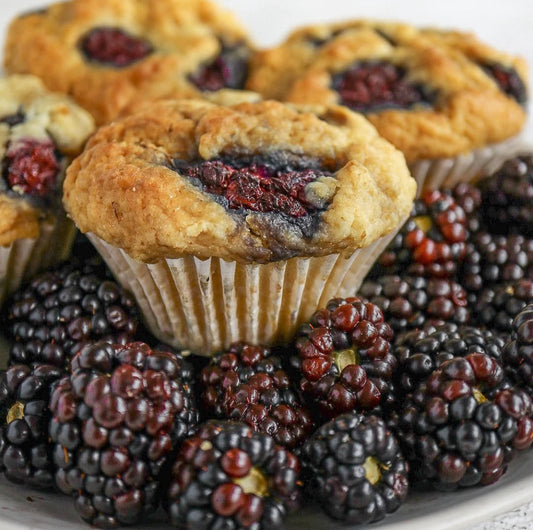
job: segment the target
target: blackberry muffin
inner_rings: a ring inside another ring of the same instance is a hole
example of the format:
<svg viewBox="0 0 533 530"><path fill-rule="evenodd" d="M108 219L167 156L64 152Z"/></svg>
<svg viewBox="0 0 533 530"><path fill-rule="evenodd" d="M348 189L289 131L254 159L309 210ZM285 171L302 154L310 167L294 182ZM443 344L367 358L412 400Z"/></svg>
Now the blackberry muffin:
<svg viewBox="0 0 533 530"><path fill-rule="evenodd" d="M40 76L48 87L71 95L94 116L98 124L110 121L123 109L136 100L171 95L177 97L199 97L231 89L242 89L246 80L251 49L246 31L232 15L207 0L74 0L54 4L43 10L16 18L10 25L5 48L5 67L8 72L31 73Z"/></svg>
<svg viewBox="0 0 533 530"><path fill-rule="evenodd" d="M335 296L353 292L375 258L409 212L416 189L402 154L380 137L372 126L360 115L341 107L321 108L312 113L271 101L224 107L200 100L158 101L139 112L100 129L69 168L65 186L64 205L80 229L90 237L118 279L134 293L152 333L168 344L205 354L225 348L235 341L269 344L288 339L299 324L309 317L316 306Z"/></svg>
<svg viewBox="0 0 533 530"><path fill-rule="evenodd" d="M526 119L527 69L523 60L495 50L466 33L420 29L397 23L358 20L336 24L305 27L295 31L279 47L257 53L253 61L247 87L265 96L302 104L341 104L365 114L383 136L403 152L410 163L454 157L488 145L502 142L519 133Z"/></svg>
<svg viewBox="0 0 533 530"><path fill-rule="evenodd" d="M14 75L0 80L0 306L6 296L15 291L24 279L66 257L70 249L74 233L74 226L65 217L61 202L61 188L65 169L72 157L80 152L85 141L94 128L94 123L89 114L62 95L48 92L37 77Z"/></svg>

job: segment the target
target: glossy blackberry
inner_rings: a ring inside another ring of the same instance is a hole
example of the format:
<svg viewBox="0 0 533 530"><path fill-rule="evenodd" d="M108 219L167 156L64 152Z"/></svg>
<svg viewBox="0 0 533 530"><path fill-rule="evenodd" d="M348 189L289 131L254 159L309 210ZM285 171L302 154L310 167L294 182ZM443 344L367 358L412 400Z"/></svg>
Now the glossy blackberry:
<svg viewBox="0 0 533 530"><path fill-rule="evenodd" d="M315 312L308 323L301 326L296 339L297 354L292 357L291 362L299 388L318 417L330 418L351 410L371 410L388 402L390 391L390 382L396 367L396 359L391 353L392 328L384 321L383 312L375 305L356 297L344 299L337 298L329 301L326 307Z"/></svg>
<svg viewBox="0 0 533 530"><path fill-rule="evenodd" d="M108 527L139 522L157 508L170 457L176 447L197 423L198 413L191 404L181 382L179 364L172 353L151 350L147 344L138 342L123 345L100 342L85 345L72 361L72 374L59 381L52 395L50 405L53 417L50 423L50 435L54 445L54 461L58 468L55 479L60 490L75 497L75 506L82 519L96 526Z"/></svg>
<svg viewBox="0 0 533 530"><path fill-rule="evenodd" d="M14 482L44 489L54 488L54 468L52 456L52 447L49 442L48 427L50 416L48 405L52 385L64 375L62 369L49 365L40 365L33 369L25 365L14 365L0 375L0 469L8 479Z"/></svg>
<svg viewBox="0 0 533 530"><path fill-rule="evenodd" d="M479 231L482 225L482 221L481 217L480 208L482 201L481 191L480 191L479 187L465 182L459 182L452 190L452 195L457 204L463 209L466 215L466 225L469 233L473 233Z"/></svg>
<svg viewBox="0 0 533 530"><path fill-rule="evenodd" d="M390 325L396 334L406 330L420 328L427 322L453 322L459 324L464 324L469 322L471 316L470 311L467 307L467 295L463 288L454 281L444 278L428 278L412 276L385 275L374 279L368 279L364 281L359 290L358 294L377 306L383 311L386 322Z"/></svg>
<svg viewBox="0 0 533 530"><path fill-rule="evenodd" d="M533 278L533 239L529 239L519 235L495 235L483 230L471 235L467 247L466 256L458 276L459 280L464 288L472 293L478 293L483 289L502 282L511 282L526 278Z"/></svg>
<svg viewBox="0 0 533 530"><path fill-rule="evenodd" d="M425 381L433 371L447 361L457 357L464 357L473 353L482 353L501 363L502 359L502 352L505 342L500 335L489 330L484 330L471 326L459 326L452 323L436 326L428 325L421 329L409 331L398 335L395 342L394 353L398 360L397 381L396 388L399 395L404 395L414 391L419 383ZM397 404L401 408L402 404L400 400Z"/></svg>
<svg viewBox="0 0 533 530"><path fill-rule="evenodd" d="M500 63L482 63L481 66L486 73L496 82L502 92L519 103L523 105L528 101L526 86L514 68L505 66Z"/></svg>
<svg viewBox="0 0 533 530"><path fill-rule="evenodd" d="M171 523L180 528L232 528L274 529L281 528L288 513L298 507L300 494L299 459L284 448L275 444L272 438L266 434L255 431L248 425L236 422L212 420L200 426L195 434L182 444L172 469L172 477L168 491L167 505Z"/></svg>
<svg viewBox="0 0 533 530"><path fill-rule="evenodd" d="M409 461L412 481L416 483L429 483L440 489L450 490L459 487L491 484L500 478L516 450L528 449L533 440L532 404L530 395L521 390L501 387L504 375L503 370L496 360L482 353L471 353L462 358L454 358L444 362L404 400L402 408L391 415L389 425L398 437L405 458Z"/></svg>
<svg viewBox="0 0 533 530"><path fill-rule="evenodd" d="M513 320L511 337L504 347L503 353L504 365L508 374L511 378L513 382L526 389L529 393L533 395L533 304L529 304L522 310L518 314Z"/></svg>
<svg viewBox="0 0 533 530"><path fill-rule="evenodd" d="M374 274L408 273L419 276L442 277L451 277L457 271L457 266L465 257L467 236L466 217L464 210L459 206L449 192L445 191L431 190L424 193L420 198L415 200L411 214L409 218L379 259Z"/></svg>
<svg viewBox="0 0 533 530"><path fill-rule="evenodd" d="M71 357L88 341L106 340L110 342L124 343L132 341L138 325L138 311L133 297L109 277L101 261L83 264L66 263L53 270L42 273L34 277L30 283L15 293L12 299L7 303L4 316L5 330L13 342L9 354L9 364L47 363L67 368Z"/></svg>
<svg viewBox="0 0 533 530"><path fill-rule="evenodd" d="M363 61L353 65L347 70L334 74L332 78L332 88L338 92L340 103L358 112L377 112L381 110L393 108L407 109L416 106L431 106L434 96L423 85L414 83L409 80L407 70L387 62L369 61Z"/></svg>
<svg viewBox="0 0 533 530"><path fill-rule="evenodd" d="M302 450L305 482L312 496L332 518L346 522L363 524L377 521L398 509L405 499L408 491L408 466L400 451L396 438L388 429L384 421L373 415L366 416L355 412L349 412L341 415L320 427L305 444Z"/></svg>
<svg viewBox="0 0 533 530"><path fill-rule="evenodd" d="M525 236L533 237L533 156L519 156L506 161L501 168L492 175L480 181L479 185L482 193L482 203L481 212L484 221L491 232L500 234L515 233Z"/></svg>
<svg viewBox="0 0 533 530"><path fill-rule="evenodd" d="M313 428L313 421L310 413L291 388L289 376L283 368L280 357L271 354L269 348L242 343L234 343L229 349L214 356L210 364L202 370L200 379L202 401L208 417L231 419L246 423L256 430L271 435L277 444L290 448L298 447L310 434Z"/></svg>
<svg viewBox="0 0 533 530"><path fill-rule="evenodd" d="M533 303L533 281L529 279L523 279L515 282L505 283L490 287L485 288L479 295L473 312L477 323L490 329L493 329L503 333L506 338L511 332L513 319L529 304Z"/></svg>

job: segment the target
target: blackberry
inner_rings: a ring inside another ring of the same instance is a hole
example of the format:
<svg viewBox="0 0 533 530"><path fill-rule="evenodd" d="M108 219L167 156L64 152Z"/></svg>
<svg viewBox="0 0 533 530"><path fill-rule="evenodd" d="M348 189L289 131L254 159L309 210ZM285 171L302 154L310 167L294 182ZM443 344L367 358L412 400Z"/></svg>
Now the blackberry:
<svg viewBox="0 0 533 530"><path fill-rule="evenodd" d="M480 65L483 69L497 84L501 91L521 105L525 105L528 100L527 90L524 82L515 69L496 62L490 62L488 63L481 63Z"/></svg>
<svg viewBox="0 0 533 530"><path fill-rule="evenodd" d="M484 221L491 232L501 234L515 233L530 237L533 237L533 155L519 156L506 161L500 169L490 176L482 180L479 185L482 193L482 203L481 212Z"/></svg>
<svg viewBox="0 0 533 530"><path fill-rule="evenodd" d="M457 204L463 209L466 215L466 225L469 233L477 232L480 228L482 223L480 211L480 207L482 200L481 191L478 187L466 182L459 182L452 190L452 195Z"/></svg>
<svg viewBox="0 0 533 530"><path fill-rule="evenodd" d="M398 360L397 381L396 388L399 393L407 394L414 391L419 383L425 381L430 374L443 363L456 357L464 357L473 353L482 353L501 363L502 359L502 351L505 344L504 339L497 334L471 326L460 326L450 323L437 326L428 325L423 329L406 332L399 335L395 343L394 353ZM401 400L397 405L402 406Z"/></svg>
<svg viewBox="0 0 533 530"><path fill-rule="evenodd" d="M389 425L398 437L405 458L409 461L412 480L416 483L429 483L440 489L449 490L461 487L490 484L498 480L505 471L516 450L528 449L533 440L532 404L530 395L521 390L501 387L504 375L503 370L496 360L482 353L471 353L462 358L454 358L444 362L404 400L401 410L390 415Z"/></svg>
<svg viewBox="0 0 533 530"><path fill-rule="evenodd" d="M302 450L302 460L304 467L304 476L308 475L307 484L314 498L331 517L350 523L370 523L383 519L387 513L396 511L406 498L408 490L408 466L400 451L397 440L387 427L383 420L373 415L365 416L355 412L349 412L341 415L320 427L305 444Z"/></svg>
<svg viewBox="0 0 533 530"><path fill-rule="evenodd" d="M486 231L482 230L471 235L467 247L466 256L459 276L462 286L468 291L475 294L486 288L501 282L509 282L519 280L523 278L533 278L533 239L529 239L519 235L494 235Z"/></svg>
<svg viewBox="0 0 533 530"><path fill-rule="evenodd" d="M493 287L487 287L480 293L474 309L474 313L477 322L481 325L502 333L507 337L511 332L513 319L529 304L533 303L533 281L529 279L523 279L515 282L500 284Z"/></svg>
<svg viewBox="0 0 533 530"><path fill-rule="evenodd" d="M40 365L33 369L25 365L16 365L3 372L0 378L0 469L8 479L14 482L49 490L54 484L54 467L52 457L52 448L49 442L48 425L50 418L48 404L52 385L63 375L62 369L49 365Z"/></svg>
<svg viewBox="0 0 533 530"><path fill-rule="evenodd" d="M139 522L157 507L169 459L174 449L197 423L198 414L189 401L181 383L179 363L171 353L151 350L147 344L138 342L123 345L100 342L85 345L72 360L72 374L60 380L51 397L50 406L53 415L50 425L50 437L55 444L53 454L55 463L58 467L55 478L60 490L75 497L75 506L83 520L100 527L108 527Z"/></svg>
<svg viewBox="0 0 533 530"><path fill-rule="evenodd" d="M410 217L380 257L375 271L379 274L407 273L419 276L450 277L457 271L457 265L465 258L467 234L465 211L456 202L450 192L434 190L424 192L421 198L415 200Z"/></svg>
<svg viewBox="0 0 533 530"><path fill-rule="evenodd" d="M308 323L301 325L296 341L298 355L292 356L291 363L299 382L299 388L319 417L330 418L347 411L360 409L371 410L388 402L390 391L390 382L396 367L396 359L391 353L392 328L384 321L383 312L375 305L356 297L344 299L336 298L329 301L326 307L315 312Z"/></svg>
<svg viewBox="0 0 533 530"><path fill-rule="evenodd" d="M287 514L298 507L300 492L299 470L300 466L298 458L284 448L275 444L272 438L266 434L255 431L248 425L236 422L211 420L200 426L196 432L182 444L172 469L172 477L168 491L167 505L171 523L179 528L233 528L273 529L281 528Z"/></svg>
<svg viewBox="0 0 533 530"><path fill-rule="evenodd" d="M109 277L101 261L95 261L80 265L73 263L66 263L53 270L39 274L26 286L17 292L7 304L4 317L6 334L13 340L9 354L9 364L21 364L43 363L68 368L71 357L77 353L82 345L89 341L106 340L110 342L123 343L132 341L138 325L138 312L133 297Z"/></svg>
<svg viewBox="0 0 533 530"><path fill-rule="evenodd" d="M408 329L420 328L427 322L453 322L459 324L468 323L471 315L467 305L467 295L463 288L454 281L444 278L428 278L413 276L386 275L372 279L368 279L364 281L359 290L358 294L379 307L383 312L387 322L397 334Z"/></svg>
<svg viewBox="0 0 533 530"><path fill-rule="evenodd" d="M208 416L236 420L249 424L255 430L269 434L277 444L290 448L294 448L302 444L313 430L313 421L310 412L302 405L291 387L289 377L283 368L280 357L272 355L268 348L242 343L236 343L230 346L229 351L220 353L214 356L210 364L202 370L200 379L202 390L202 401Z"/></svg>
<svg viewBox="0 0 533 530"><path fill-rule="evenodd" d="M533 304L529 304L521 311L517 314L512 323L511 337L504 347L503 354L504 364L508 374L511 378L513 382L526 389L529 393L533 394Z"/></svg>

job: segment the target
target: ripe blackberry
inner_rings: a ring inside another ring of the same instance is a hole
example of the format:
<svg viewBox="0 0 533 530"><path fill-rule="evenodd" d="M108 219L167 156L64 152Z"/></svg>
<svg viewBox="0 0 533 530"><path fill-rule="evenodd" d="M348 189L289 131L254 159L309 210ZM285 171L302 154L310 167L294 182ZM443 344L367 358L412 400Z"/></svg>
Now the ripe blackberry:
<svg viewBox="0 0 533 530"><path fill-rule="evenodd" d="M138 312L133 297L109 278L101 260L80 265L73 263L66 263L53 270L37 275L27 286L16 292L6 306L4 318L7 335L14 340L8 356L10 364L21 364L44 363L67 368L71 358L85 342L103 340L119 343L132 341L138 325Z"/></svg>
<svg viewBox="0 0 533 530"><path fill-rule="evenodd" d="M465 258L467 234L465 211L456 202L450 193L446 191L431 190L424 193L420 198L415 200L411 214L409 218L378 260L378 267L374 270L379 274L407 273L419 276L450 277L457 271L457 265Z"/></svg>
<svg viewBox="0 0 533 530"><path fill-rule="evenodd" d="M379 307L383 312L387 322L397 334L406 330L420 328L427 322L453 322L459 324L468 323L471 315L467 305L467 295L463 288L454 281L444 278L428 278L413 276L386 275L372 279L368 279L364 281L359 290L358 294Z"/></svg>
<svg viewBox="0 0 533 530"><path fill-rule="evenodd" d="M315 312L308 323L301 325L296 341L298 355L292 356L291 363L299 382L299 388L320 417L331 418L347 411L363 409L371 410L388 402L390 391L390 382L396 367L396 359L391 353L392 328L384 321L383 312L375 305L356 297L344 299L337 298L329 301L326 307Z"/></svg>
<svg viewBox="0 0 533 530"><path fill-rule="evenodd" d="M169 457L178 443L182 441L198 422L198 413L191 405L181 383L179 363L171 353L151 350L147 344L138 342L123 345L100 342L85 345L72 361L72 374L59 381L52 395L50 405L53 417L50 423L50 436L55 445L53 455L57 466L56 483L60 490L75 497L75 506L82 519L96 526L105 527L136 523L155 510L158 505Z"/></svg>
<svg viewBox="0 0 533 530"><path fill-rule="evenodd" d="M507 337L511 332L513 319L529 304L533 303L533 281L529 279L524 279L514 282L501 284L494 287L486 287L479 295L473 313L476 319L479 324L502 333Z"/></svg>
<svg viewBox="0 0 533 530"><path fill-rule="evenodd" d="M483 230L471 235L469 240L465 259L462 265L462 270L458 276L463 287L473 293L478 293L483 289L501 282L509 282L519 280L523 278L533 278L533 239L528 239L519 235L494 235Z"/></svg>
<svg viewBox="0 0 533 530"><path fill-rule="evenodd" d="M394 353L398 361L397 380L396 388L399 395L404 395L414 391L419 383L425 381L433 371L445 362L456 357L464 357L475 352L485 354L494 359L501 364L502 360L502 350L505 343L503 338L489 330L484 330L471 326L458 326L452 323L437 326L429 325L422 329L406 332L399 335L395 342ZM397 405L402 406L401 400Z"/></svg>
<svg viewBox="0 0 533 530"><path fill-rule="evenodd" d="M497 361L482 353L471 353L462 358L454 358L444 362L405 399L401 409L391 415L389 425L398 437L404 456L409 461L413 482L429 482L439 489L446 490L469 486L490 484L498 480L504 472L515 450L527 449L533 441L532 401L530 395L521 390L500 387L504 377L503 370Z"/></svg>
<svg viewBox="0 0 533 530"><path fill-rule="evenodd" d="M515 233L530 237L533 236L533 156L519 156L506 161L501 168L492 175L484 179L479 183L482 194L482 203L481 212L484 221L492 233L504 234Z"/></svg>
<svg viewBox="0 0 533 530"><path fill-rule="evenodd" d="M487 74L495 81L502 92L522 105L526 104L528 100L527 90L524 83L515 69L496 62L491 62L489 63L481 63L480 65Z"/></svg>
<svg viewBox="0 0 533 530"><path fill-rule="evenodd" d="M466 215L466 224L467 228L470 233L477 232L481 226L481 220L480 207L482 200L481 192L478 187L466 182L459 182L452 190L452 195L457 204L463 209Z"/></svg>
<svg viewBox="0 0 533 530"><path fill-rule="evenodd" d="M48 404L52 385L63 375L62 369L49 365L40 365L33 369L26 365L14 365L0 375L0 469L10 481L50 490L54 484L54 467L52 457L52 448L49 442L48 425L50 418Z"/></svg>
<svg viewBox="0 0 533 530"><path fill-rule="evenodd" d="M504 365L508 374L513 382L524 388L531 394L533 394L533 304L528 304L514 319L512 325L511 339L505 345L503 352Z"/></svg>
<svg viewBox="0 0 533 530"><path fill-rule="evenodd" d="M302 405L291 387L289 377L283 368L280 357L272 355L268 348L242 343L236 343L230 346L229 351L220 353L214 356L210 364L202 370L200 380L202 389L201 398L208 417L231 419L246 423L256 430L271 435L276 443L291 449L300 446L313 430L313 422L310 412Z"/></svg>
<svg viewBox="0 0 533 530"><path fill-rule="evenodd" d="M348 523L357 523L361 524L375 522L398 509L407 496L408 488L408 466L400 451L396 438L388 429L384 421L373 415L367 416L354 412L341 415L320 427L302 448L302 460L304 467L304 475L308 476L306 483L310 490L312 497L318 501L326 513L332 517Z"/></svg>
<svg viewBox="0 0 533 530"><path fill-rule="evenodd" d="M182 444L172 469L172 474L167 501L169 515L172 524L181 528L235 528L272 529L281 528L287 514L298 507L300 491L299 470L300 466L298 458L284 448L275 444L272 438L266 434L255 431L248 425L236 422L212 420L201 425L195 433Z"/></svg>

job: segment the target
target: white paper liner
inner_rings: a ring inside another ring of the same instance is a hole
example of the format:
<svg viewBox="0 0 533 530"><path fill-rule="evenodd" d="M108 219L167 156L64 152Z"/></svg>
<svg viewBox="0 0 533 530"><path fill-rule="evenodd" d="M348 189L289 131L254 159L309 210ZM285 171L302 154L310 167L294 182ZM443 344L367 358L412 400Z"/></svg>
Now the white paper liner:
<svg viewBox="0 0 533 530"><path fill-rule="evenodd" d="M158 339L175 347L206 355L227 347L233 342L241 340L259 344L270 345L290 340L299 325L310 317L319 307L323 307L330 298L354 295L373 263L395 235L395 231L346 257L338 254L315 258L298 258L267 264L243 264L215 258L201 260L192 256L161 261L155 264L146 264L135 261L124 251L107 243L93 234L86 234L104 259L119 283L133 293L143 315L145 324Z"/></svg>
<svg viewBox="0 0 533 530"><path fill-rule="evenodd" d="M46 269L68 257L71 249L75 234L75 225L64 216L54 221L46 221L41 224L41 231L39 237L20 239L15 241L7 247L0 247L0 307L8 296L18 288L22 282L42 270Z"/></svg>
<svg viewBox="0 0 533 530"><path fill-rule="evenodd" d="M487 146L453 158L420 160L409 165L410 171L418 186L418 193L426 189L436 189L453 188L458 182L472 182L482 175L488 175L497 170L507 158L514 157L513 153L528 149L522 136L517 136L503 142Z"/></svg>

